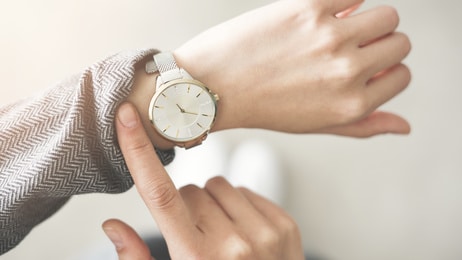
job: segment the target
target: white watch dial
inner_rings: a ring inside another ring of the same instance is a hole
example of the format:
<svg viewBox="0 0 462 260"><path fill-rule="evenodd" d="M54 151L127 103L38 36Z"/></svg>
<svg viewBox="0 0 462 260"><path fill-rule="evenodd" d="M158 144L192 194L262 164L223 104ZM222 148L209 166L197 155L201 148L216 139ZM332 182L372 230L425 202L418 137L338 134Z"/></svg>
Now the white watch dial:
<svg viewBox="0 0 462 260"><path fill-rule="evenodd" d="M153 98L150 105L151 119L157 131L168 139L178 142L186 142L197 138L209 131L214 121L216 112L216 104L214 98L207 88L195 84L190 82L174 82L162 88Z"/></svg>

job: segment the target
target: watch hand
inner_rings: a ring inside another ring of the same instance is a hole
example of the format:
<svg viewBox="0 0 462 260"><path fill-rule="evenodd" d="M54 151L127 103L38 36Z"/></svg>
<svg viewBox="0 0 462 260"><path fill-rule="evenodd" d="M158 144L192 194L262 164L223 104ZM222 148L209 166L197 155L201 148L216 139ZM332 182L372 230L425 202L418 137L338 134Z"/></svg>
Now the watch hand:
<svg viewBox="0 0 462 260"><path fill-rule="evenodd" d="M198 115L198 113L191 112L185 111L183 111L183 113L195 115Z"/></svg>
<svg viewBox="0 0 462 260"><path fill-rule="evenodd" d="M176 102L176 105L180 110L181 113L184 113L194 115L198 115L198 113L190 112L189 112L184 109L178 104Z"/></svg>
<svg viewBox="0 0 462 260"><path fill-rule="evenodd" d="M181 113L185 113L185 110L178 104L175 105L180 109L180 111Z"/></svg>

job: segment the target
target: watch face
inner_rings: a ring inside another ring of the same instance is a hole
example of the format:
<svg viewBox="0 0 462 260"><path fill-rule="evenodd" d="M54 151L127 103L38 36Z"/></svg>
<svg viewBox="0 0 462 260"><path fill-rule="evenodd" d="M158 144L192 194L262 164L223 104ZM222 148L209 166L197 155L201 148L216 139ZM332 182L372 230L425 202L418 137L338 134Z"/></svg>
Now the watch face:
<svg viewBox="0 0 462 260"><path fill-rule="evenodd" d="M199 82L191 80L177 80L169 82L167 85L162 86L155 94L150 105L150 118L157 131L167 139L177 142L185 142L193 140L201 136L205 133L209 131L214 121L216 113L216 100L212 93L204 86Z"/></svg>

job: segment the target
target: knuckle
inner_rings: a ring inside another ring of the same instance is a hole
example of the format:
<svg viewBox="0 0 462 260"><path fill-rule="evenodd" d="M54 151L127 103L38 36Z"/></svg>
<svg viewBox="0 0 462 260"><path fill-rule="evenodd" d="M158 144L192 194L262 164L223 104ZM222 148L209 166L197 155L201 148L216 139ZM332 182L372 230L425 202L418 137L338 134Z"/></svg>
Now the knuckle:
<svg viewBox="0 0 462 260"><path fill-rule="evenodd" d="M189 260L200 260L211 259L206 255L205 255L203 251L200 251L195 248L187 248L183 250L185 250L185 254ZM170 259L169 257L168 259Z"/></svg>
<svg viewBox="0 0 462 260"><path fill-rule="evenodd" d="M281 236L275 229L266 227L268 228L262 228L259 232L258 239L260 247L261 246L267 249L274 249L278 248L281 242Z"/></svg>
<svg viewBox="0 0 462 260"><path fill-rule="evenodd" d="M344 100L344 101L341 107L340 112L341 118L343 118L343 122L341 123L349 123L357 120L367 114L370 109L370 104L368 100L366 99L365 95L360 94L356 94Z"/></svg>
<svg viewBox="0 0 462 260"><path fill-rule="evenodd" d="M321 37L318 38L323 40L321 40L322 45L321 45L323 49L332 53L334 53L342 47L345 42L347 38L346 31L341 29L340 26L339 26L332 24L325 24L322 29L321 32Z"/></svg>
<svg viewBox="0 0 462 260"><path fill-rule="evenodd" d="M281 232L287 236L298 236L300 235L300 231L298 225L294 219L289 216L287 216L287 217L280 220L279 221L279 226L281 230Z"/></svg>
<svg viewBox="0 0 462 260"><path fill-rule="evenodd" d="M157 182L155 183L144 183L147 191L145 196L149 203L153 206L160 210L167 210L173 207L175 204L176 195L177 195L176 190L172 188L171 184L166 182L161 183Z"/></svg>
<svg viewBox="0 0 462 260"><path fill-rule="evenodd" d="M227 181L223 176L217 176L210 179L206 182L205 187L207 189L219 187L224 185L228 182Z"/></svg>
<svg viewBox="0 0 462 260"><path fill-rule="evenodd" d="M325 9L325 5L326 5L325 1L297 1L302 4L304 8L302 10L311 14L313 11L314 10L321 10ZM314 13L319 13L320 16L322 12L316 12Z"/></svg>
<svg viewBox="0 0 462 260"><path fill-rule="evenodd" d="M229 235L225 240L223 244L223 248L222 248L226 253L224 254L230 256L230 259L251 259L251 258L253 254L254 250L251 244L239 234L234 233L234 234Z"/></svg>
<svg viewBox="0 0 462 260"><path fill-rule="evenodd" d="M125 148L128 153L135 155L141 155L145 154L148 150L152 149L152 144L146 140L144 139L138 139L131 142L128 144L127 144Z"/></svg>
<svg viewBox="0 0 462 260"><path fill-rule="evenodd" d="M340 80L350 82L354 81L363 73L363 69L360 65L353 57L345 56L337 58L332 67L332 73L334 73L336 78Z"/></svg>

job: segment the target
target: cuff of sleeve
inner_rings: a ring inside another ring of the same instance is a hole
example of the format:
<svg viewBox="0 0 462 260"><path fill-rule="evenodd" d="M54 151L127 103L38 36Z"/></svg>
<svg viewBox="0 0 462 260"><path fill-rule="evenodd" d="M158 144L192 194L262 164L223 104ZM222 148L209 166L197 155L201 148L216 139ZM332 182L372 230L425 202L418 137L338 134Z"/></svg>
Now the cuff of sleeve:
<svg viewBox="0 0 462 260"><path fill-rule="evenodd" d="M175 152L174 148L167 150L162 150L155 148L157 154L159 158L163 165L167 165L171 163L173 160L175 156Z"/></svg>
<svg viewBox="0 0 462 260"><path fill-rule="evenodd" d="M119 53L98 63L90 69L94 84L94 91L96 108L95 110L96 126L100 141L101 150L105 159L101 160L110 164L108 165L102 165L101 169L107 169L110 171L100 172L107 181L107 192L120 192L128 189L133 185L133 181L124 160L119 146L118 146L114 123L116 111L118 107L128 96L132 90L136 68L140 61L154 54L159 51L152 49L146 50L126 52ZM175 154L174 149L162 150L156 148L157 154L164 166L173 161Z"/></svg>

